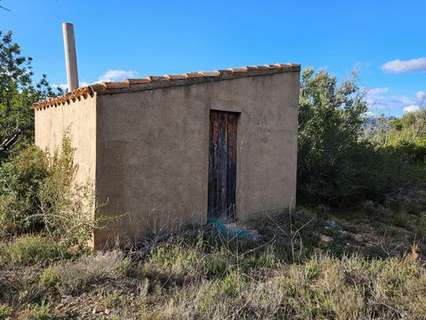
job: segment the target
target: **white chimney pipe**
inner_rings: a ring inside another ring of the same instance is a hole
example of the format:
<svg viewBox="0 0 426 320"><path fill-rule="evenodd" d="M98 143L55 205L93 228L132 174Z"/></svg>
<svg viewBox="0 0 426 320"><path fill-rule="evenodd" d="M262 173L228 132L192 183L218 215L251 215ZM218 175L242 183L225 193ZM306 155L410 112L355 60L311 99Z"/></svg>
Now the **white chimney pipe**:
<svg viewBox="0 0 426 320"><path fill-rule="evenodd" d="M78 77L77 64L75 41L73 24L69 23L63 23L62 25L64 41L65 59L68 86L69 92L79 87Z"/></svg>

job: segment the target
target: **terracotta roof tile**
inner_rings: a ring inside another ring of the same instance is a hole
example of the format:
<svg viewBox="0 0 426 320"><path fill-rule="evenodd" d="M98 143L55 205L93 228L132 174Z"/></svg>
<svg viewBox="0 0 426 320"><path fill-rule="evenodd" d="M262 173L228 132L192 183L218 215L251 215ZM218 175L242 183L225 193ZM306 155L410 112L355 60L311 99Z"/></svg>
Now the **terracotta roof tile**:
<svg viewBox="0 0 426 320"><path fill-rule="evenodd" d="M188 77L188 75L186 74L178 74L176 75L168 75L169 79L174 80L178 80L187 79Z"/></svg>
<svg viewBox="0 0 426 320"><path fill-rule="evenodd" d="M191 73L187 73L188 78L200 78L204 77L204 74L201 72L189 72Z"/></svg>
<svg viewBox="0 0 426 320"><path fill-rule="evenodd" d="M163 76L149 76L148 78L152 81L150 82L157 81L162 81L169 80L169 77Z"/></svg>
<svg viewBox="0 0 426 320"><path fill-rule="evenodd" d="M119 82L104 82L105 87L108 89L115 89L128 88L130 85L131 84L127 81L121 81Z"/></svg>
<svg viewBox="0 0 426 320"><path fill-rule="evenodd" d="M139 84L143 84L148 83L152 80L148 77L140 79L130 79L126 80L128 81L130 85Z"/></svg>
<svg viewBox="0 0 426 320"><path fill-rule="evenodd" d="M233 73L240 73L247 72L248 70L248 68L246 67L240 67L236 68L232 68Z"/></svg>
<svg viewBox="0 0 426 320"><path fill-rule="evenodd" d="M201 72L203 73L205 77L218 77L222 74L218 71L209 71L207 72Z"/></svg>
<svg viewBox="0 0 426 320"><path fill-rule="evenodd" d="M251 66L225 69L216 71L202 72L193 72L184 74L155 76L151 76L140 79L130 79L118 82L105 82L93 84L85 87L78 88L62 96L57 97L38 102L33 105L34 109L39 110L44 109L48 107L69 104L77 100L96 94L111 93L116 93L130 91L148 90L167 87L187 85L209 81L226 80L237 78L258 76L286 72L300 72L300 65L296 64L267 64L269 65Z"/></svg>
<svg viewBox="0 0 426 320"><path fill-rule="evenodd" d="M231 68L227 68L229 69L224 69L218 70L221 75L221 76L225 76L229 75L228 76L233 74L233 69Z"/></svg>

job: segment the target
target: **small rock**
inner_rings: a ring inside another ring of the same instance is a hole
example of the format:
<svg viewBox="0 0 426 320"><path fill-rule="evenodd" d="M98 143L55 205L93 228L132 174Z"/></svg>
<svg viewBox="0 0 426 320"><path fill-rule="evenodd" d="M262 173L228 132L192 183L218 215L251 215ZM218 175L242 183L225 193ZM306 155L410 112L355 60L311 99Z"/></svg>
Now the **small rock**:
<svg viewBox="0 0 426 320"><path fill-rule="evenodd" d="M111 311L109 309L105 309L104 313L107 315L109 315Z"/></svg>
<svg viewBox="0 0 426 320"><path fill-rule="evenodd" d="M322 234L320 236L320 241L323 242L328 243L333 241L333 238L329 236Z"/></svg>

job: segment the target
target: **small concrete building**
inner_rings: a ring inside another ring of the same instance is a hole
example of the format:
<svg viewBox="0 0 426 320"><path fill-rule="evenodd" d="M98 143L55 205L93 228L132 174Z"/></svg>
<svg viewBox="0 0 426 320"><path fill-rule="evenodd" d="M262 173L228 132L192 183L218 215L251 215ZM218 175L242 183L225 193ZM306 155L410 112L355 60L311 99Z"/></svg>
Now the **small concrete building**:
<svg viewBox="0 0 426 320"><path fill-rule="evenodd" d="M38 146L51 152L60 146L63 134L68 128L75 151L75 161L78 166L78 181L83 182L90 181L94 185L97 202L104 204L95 214L107 216L122 215L120 221L94 233L94 246L99 249L109 241L135 240L156 232L190 224L204 224L210 219L243 222L267 214L285 211L295 206L296 188L298 95L300 66L291 64L270 65L229 69L211 72L197 72L178 75L153 76L142 79L131 79L120 82L104 82L76 89L64 95L35 104L35 139Z"/></svg>

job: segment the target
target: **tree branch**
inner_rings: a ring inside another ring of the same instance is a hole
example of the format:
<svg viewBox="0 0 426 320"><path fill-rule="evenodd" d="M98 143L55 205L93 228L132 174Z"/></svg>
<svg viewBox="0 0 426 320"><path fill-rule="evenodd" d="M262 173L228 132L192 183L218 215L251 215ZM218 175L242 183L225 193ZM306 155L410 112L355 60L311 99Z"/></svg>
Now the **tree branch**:
<svg viewBox="0 0 426 320"><path fill-rule="evenodd" d="M10 150L17 142L22 132L22 129L18 127L16 127L13 133L4 139L2 143L0 143L0 152L6 152Z"/></svg>

